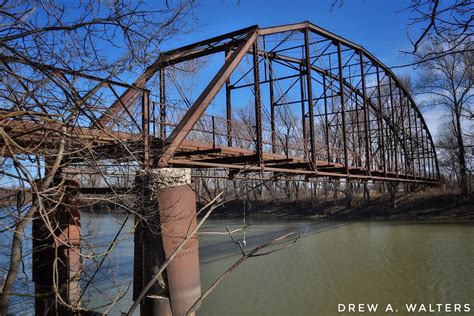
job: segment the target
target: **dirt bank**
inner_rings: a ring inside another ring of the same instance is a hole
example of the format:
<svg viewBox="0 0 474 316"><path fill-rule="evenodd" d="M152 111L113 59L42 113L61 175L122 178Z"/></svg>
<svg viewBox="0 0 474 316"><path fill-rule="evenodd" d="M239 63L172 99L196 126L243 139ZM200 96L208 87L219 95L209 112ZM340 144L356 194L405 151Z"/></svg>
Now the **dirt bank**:
<svg viewBox="0 0 474 316"><path fill-rule="evenodd" d="M412 195L402 195L397 198L397 207L393 208L389 196L382 196L371 199L369 203L361 198L354 198L352 208L348 208L348 204L345 198L327 201L320 201L260 202L252 201L246 211L246 216L250 218L281 219L314 219L337 220L361 220L365 219L378 220L474 220L474 195L463 197L457 194L443 194L438 191L416 193ZM213 217L225 217L234 218L243 216L243 201L231 201L214 212Z"/></svg>

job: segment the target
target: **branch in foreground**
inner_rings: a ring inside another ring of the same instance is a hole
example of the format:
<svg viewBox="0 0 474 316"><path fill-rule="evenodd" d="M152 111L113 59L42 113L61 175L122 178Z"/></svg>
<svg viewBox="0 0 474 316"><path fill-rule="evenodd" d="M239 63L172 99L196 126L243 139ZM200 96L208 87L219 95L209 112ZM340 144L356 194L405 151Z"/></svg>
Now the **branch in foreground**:
<svg viewBox="0 0 474 316"><path fill-rule="evenodd" d="M248 259L254 257L270 254L278 250L284 249L289 247L296 243L296 242L302 235L295 232L291 232L274 239L264 244L258 246L253 249L247 253L243 252L242 247L241 250L244 255L235 262L219 277L213 283L201 296L191 307L185 315L190 315L195 312L205 298L217 287L220 282L232 272L241 264ZM260 254L258 252L266 248L293 236L295 236L291 243L280 249L275 250Z"/></svg>

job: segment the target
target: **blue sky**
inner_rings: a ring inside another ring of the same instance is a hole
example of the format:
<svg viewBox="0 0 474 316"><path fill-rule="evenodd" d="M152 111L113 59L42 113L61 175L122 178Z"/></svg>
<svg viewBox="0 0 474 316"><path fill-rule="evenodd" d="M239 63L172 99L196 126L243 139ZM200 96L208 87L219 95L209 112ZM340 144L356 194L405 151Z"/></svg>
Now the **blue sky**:
<svg viewBox="0 0 474 316"><path fill-rule="evenodd" d="M410 0L343 0L343 6L336 5L331 9L332 0L316 0L312 1L296 0L278 0L272 1L256 0L200 0L193 13L187 32L166 43L162 49L167 50L200 40L256 24L262 27L301 22L307 20L315 24L365 47L370 52L389 67L405 64L412 62L412 56L403 53L411 48L407 34L414 36L418 35L420 31L420 26L415 26L409 29L410 18L414 16L412 12L404 9L410 4ZM437 134L440 112L436 110L425 111L424 116L433 136ZM393 70L397 75L408 74L415 80L418 73L410 67Z"/></svg>
<svg viewBox="0 0 474 316"><path fill-rule="evenodd" d="M363 46L379 58L388 66L404 63L411 61L411 57L399 52L408 49L410 44L406 35L407 27L411 13L407 11L399 12L409 5L409 1L367 0L345 0L342 7L336 6L331 10L331 0L317 0L313 1L293 0L284 1L280 0L271 1L257 0L240 0L239 4L237 0L203 0L198 3L193 15L194 21L191 33L180 36L176 41L167 43L170 48L223 33L256 24L262 27L301 22L307 20L334 33L338 34Z"/></svg>

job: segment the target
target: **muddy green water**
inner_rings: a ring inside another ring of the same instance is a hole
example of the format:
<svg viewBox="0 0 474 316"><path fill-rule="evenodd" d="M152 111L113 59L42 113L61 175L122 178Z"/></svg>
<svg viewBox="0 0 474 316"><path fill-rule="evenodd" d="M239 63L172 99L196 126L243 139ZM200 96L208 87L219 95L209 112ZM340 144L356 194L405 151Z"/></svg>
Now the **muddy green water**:
<svg viewBox="0 0 474 316"><path fill-rule="evenodd" d="M406 304L446 304L464 304L469 304L471 312L462 315L474 314L474 223L359 222L350 223L332 222L319 223L302 221L250 221L251 226L246 229L246 250L291 231L303 232L303 237L292 247L266 256L250 259L244 263L222 283L207 299L200 308L198 315L346 315L349 303L379 304L376 315L387 315L384 310L388 304L399 311L396 315L414 315L420 313L407 313ZM205 234L200 236L201 275L203 290L240 256L239 250L226 235ZM133 245L131 235L125 233L108 263L110 270L102 271L96 285L98 290L88 297L90 307L97 306L115 293L109 281L112 277L124 288L131 282ZM83 225L90 235L89 241L96 243L108 241L123 218L98 215L83 215ZM210 220L203 228L203 232L223 232L225 224L235 228L242 226L240 221ZM131 288L112 310L112 314L117 314L130 306ZM346 312L338 313L338 304L345 304ZM234 235L238 240L242 240L243 234L239 232ZM131 222L126 227L127 232L131 230ZM440 315L445 313L427 313Z"/></svg>
<svg viewBox="0 0 474 316"><path fill-rule="evenodd" d="M474 315L474 223L361 222L345 223L340 222L276 221L248 221L252 225L246 229L246 250L291 231L302 232L302 236L293 247L265 256L249 259L227 278L204 302L197 315L357 315L347 312L348 304L378 304L377 312L370 315L390 315L383 311L389 303L397 315L443 315L447 313L407 313L405 304L445 304L469 304L471 312L453 313L448 315ZM109 315L119 315L131 305L133 260L133 239L132 230L133 220L129 220L113 252L108 258L84 298L86 306L103 312L107 309L101 306L108 303L122 293L122 297L109 311ZM225 234L202 234L200 238L201 279L204 290L240 256L239 250ZM83 213L82 219L84 251L103 252L125 218L124 216L91 214ZM241 221L210 219L203 228L203 232L225 232L225 224L232 229L241 227ZM11 310L16 315L30 315L33 307L32 299L15 298ZM85 273L91 275L100 257L95 261L85 260ZM31 259L27 259L24 269L20 275L25 279L31 271ZM28 280L26 290L21 283L16 287L18 292L33 291L33 284ZM346 312L338 313L338 304L344 304ZM241 231L235 234L237 241L244 239ZM7 258L7 247L0 261L4 262ZM2 240L8 240L9 236L2 236Z"/></svg>

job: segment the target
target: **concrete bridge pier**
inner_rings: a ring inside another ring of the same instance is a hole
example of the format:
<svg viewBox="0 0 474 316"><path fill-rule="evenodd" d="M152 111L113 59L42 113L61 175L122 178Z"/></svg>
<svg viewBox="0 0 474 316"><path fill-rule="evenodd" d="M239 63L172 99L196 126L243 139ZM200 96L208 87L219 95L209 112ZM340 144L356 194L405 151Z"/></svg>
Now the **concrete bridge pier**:
<svg viewBox="0 0 474 316"><path fill-rule="evenodd" d="M191 181L191 169L183 168L160 168L147 171L140 171L136 177L137 208L135 234L134 269L134 300L167 258L171 256L175 250L186 237L197 225L195 193ZM140 307L141 315L183 315L201 295L199 266L198 243L197 236L193 236L168 266L164 273L148 292Z"/></svg>

